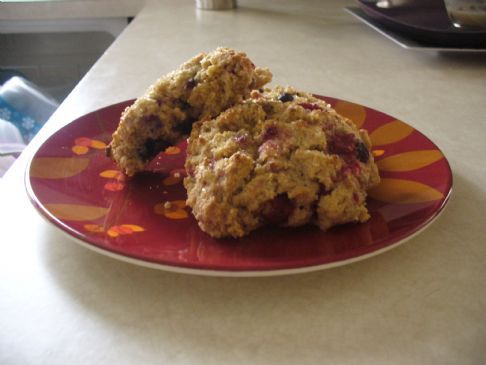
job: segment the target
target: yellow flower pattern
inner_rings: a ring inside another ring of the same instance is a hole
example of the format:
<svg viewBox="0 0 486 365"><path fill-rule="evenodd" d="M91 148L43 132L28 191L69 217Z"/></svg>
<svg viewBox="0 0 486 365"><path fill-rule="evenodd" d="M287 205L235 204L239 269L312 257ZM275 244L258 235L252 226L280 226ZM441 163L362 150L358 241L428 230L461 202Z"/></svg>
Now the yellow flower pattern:
<svg viewBox="0 0 486 365"><path fill-rule="evenodd" d="M406 172L421 169L443 159L444 155L438 149L420 150L416 150L394 154L385 157L388 146L403 140L411 135L415 131L412 127L402 121L394 120L376 128L369 133L373 148L372 153L375 159L381 174L386 173ZM369 197L383 202L395 204L415 204L436 201L444 198L444 194L432 187L420 182L405 179L382 176L381 183L369 192ZM344 101L338 101L334 107L337 112L353 121L356 126L361 127L366 119L366 112L365 108L359 105Z"/></svg>

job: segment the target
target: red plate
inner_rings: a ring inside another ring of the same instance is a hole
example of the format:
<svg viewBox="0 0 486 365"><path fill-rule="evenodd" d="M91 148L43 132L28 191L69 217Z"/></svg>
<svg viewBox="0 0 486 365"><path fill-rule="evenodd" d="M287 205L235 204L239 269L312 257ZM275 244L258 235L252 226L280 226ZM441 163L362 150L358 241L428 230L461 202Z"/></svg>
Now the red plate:
<svg viewBox="0 0 486 365"><path fill-rule="evenodd" d="M261 276L309 271L342 265L372 256L396 246L422 230L436 218L448 201L452 185L452 174L446 158L433 142L409 125L383 113L360 105L328 97L324 97L337 111L353 120L357 125L368 130L373 143L373 153L380 169L382 183L370 192L368 205L372 218L364 224L347 224L324 232L313 226L297 228L263 228L242 239L213 239L200 230L188 207L184 204L186 193L181 181L184 176L185 142L170 148L158 156L147 171L127 182L111 160L105 157L104 149L118 123L121 111L133 101L122 102L85 115L56 132L38 150L27 168L26 183L30 199L42 215L55 226L87 247L116 258L146 266L174 271L200 274L234 276Z"/></svg>

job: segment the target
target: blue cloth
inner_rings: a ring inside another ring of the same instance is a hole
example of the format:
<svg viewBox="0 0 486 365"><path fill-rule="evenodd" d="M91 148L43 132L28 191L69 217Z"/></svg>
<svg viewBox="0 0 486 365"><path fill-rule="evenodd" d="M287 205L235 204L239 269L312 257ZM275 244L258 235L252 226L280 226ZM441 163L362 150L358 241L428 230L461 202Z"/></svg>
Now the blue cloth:
<svg viewBox="0 0 486 365"><path fill-rule="evenodd" d="M6 102L3 98L0 97L0 118L8 121L15 125L19 130L25 142L25 143L29 143L42 126L43 125L35 120L19 111Z"/></svg>

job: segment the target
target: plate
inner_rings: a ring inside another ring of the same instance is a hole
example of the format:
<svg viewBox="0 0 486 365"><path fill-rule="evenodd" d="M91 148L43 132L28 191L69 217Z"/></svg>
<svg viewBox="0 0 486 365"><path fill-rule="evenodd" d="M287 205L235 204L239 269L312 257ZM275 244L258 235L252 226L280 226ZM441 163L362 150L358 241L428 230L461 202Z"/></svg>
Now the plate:
<svg viewBox="0 0 486 365"><path fill-rule="evenodd" d="M26 186L31 201L41 214L56 227L85 246L115 258L150 267L186 273L227 276L259 276L298 273L342 265L367 258L395 247L415 235L431 223L445 207L451 193L452 175L448 162L436 145L413 127L386 114L361 105L329 97L322 97L341 114L348 117L358 126L368 130L374 145L373 151L383 180L379 186L370 191L368 204L372 219L362 224L346 224L324 232L313 226L294 228L267 227L255 231L243 239L214 239L201 231L185 203L186 193L183 184L186 141L171 147L159 154L146 170L129 181L117 170L115 164L105 156L104 149L117 125L121 113L133 100L112 105L80 117L53 134L37 151L27 167Z"/></svg>
<svg viewBox="0 0 486 365"><path fill-rule="evenodd" d="M486 46L482 48L455 47L447 46L437 46L411 39L397 32L385 27L368 16L367 16L365 12L359 8L355 7L346 7L345 10L346 11L367 25L403 48L410 50L419 51L447 52L450 53L486 53Z"/></svg>
<svg viewBox="0 0 486 365"><path fill-rule="evenodd" d="M473 48L486 48L486 30L475 30L458 28L454 27L450 20L443 0L409 0L400 5L391 6L387 8L382 8L378 4L383 3L376 1L358 0L359 7L371 18L376 22L389 29L406 37L422 43L438 46Z"/></svg>

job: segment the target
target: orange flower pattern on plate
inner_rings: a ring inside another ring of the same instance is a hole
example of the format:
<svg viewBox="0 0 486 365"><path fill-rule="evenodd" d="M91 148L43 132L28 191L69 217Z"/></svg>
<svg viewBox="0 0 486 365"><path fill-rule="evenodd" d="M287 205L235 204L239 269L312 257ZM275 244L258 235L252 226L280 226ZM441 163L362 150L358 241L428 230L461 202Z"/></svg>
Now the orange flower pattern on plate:
<svg viewBox="0 0 486 365"><path fill-rule="evenodd" d="M372 150L372 153L374 157L378 157L382 156L385 152L385 150L379 149L375 150Z"/></svg>
<svg viewBox="0 0 486 365"><path fill-rule="evenodd" d="M83 157L78 158L70 157L35 157L32 161L30 170L30 174L32 177L44 179L63 179L72 177L78 175L88 167L90 159Z"/></svg>
<svg viewBox="0 0 486 365"><path fill-rule="evenodd" d="M114 238L120 235L126 235L146 231L143 227L136 225L132 224L128 224L116 225L112 226L105 231L103 226L96 224L85 224L84 227L86 231L94 233L106 233L110 237Z"/></svg>
<svg viewBox="0 0 486 365"><path fill-rule="evenodd" d="M98 175L104 178L111 179L115 179L115 181L111 181L104 184L104 189L110 191L114 191L112 192L123 190L125 186L124 182L126 178L124 174L121 171L117 170L104 170Z"/></svg>
<svg viewBox="0 0 486 365"><path fill-rule="evenodd" d="M409 171L417 169L428 166L433 163L443 158L442 153L438 150L417 150L393 155L382 159L377 162L380 171L394 171L398 172L405 171Z"/></svg>
<svg viewBox="0 0 486 365"><path fill-rule="evenodd" d="M364 107L360 105L345 101L338 101L334 107L337 113L349 119L359 128L362 126L366 118L366 111Z"/></svg>
<svg viewBox="0 0 486 365"><path fill-rule="evenodd" d="M369 191L369 196L377 200L389 203L402 204L410 204L430 202L442 199L444 197L442 193L430 186L414 181L396 178L382 178L380 184ZM378 167L381 172L403 172L416 170L430 165L444 158L443 154L438 150L419 150L400 153L382 158L378 158L384 155L385 150L377 149L372 151L373 156L376 157L376 162ZM413 132L413 128L398 120L394 120L374 130L370 135L373 145L388 145L403 140Z"/></svg>
<svg viewBox="0 0 486 365"><path fill-rule="evenodd" d="M116 181L111 181L113 182L109 182L104 185L104 189L112 192L119 191L123 190L125 186L123 183Z"/></svg>
<svg viewBox="0 0 486 365"><path fill-rule="evenodd" d="M170 201L159 203L154 206L154 213L158 215L162 215L167 218L176 220L181 219L186 219L189 215L187 211L185 210L186 204L185 200L173 200L175 201Z"/></svg>
<svg viewBox="0 0 486 365"><path fill-rule="evenodd" d="M171 171L170 172L170 176L169 176L163 180L163 184L166 186L174 185L181 182L184 178L186 175L185 169L175 169Z"/></svg>
<svg viewBox="0 0 486 365"><path fill-rule="evenodd" d="M409 180L388 178L383 178L377 187L373 188L369 191L369 195L375 199L389 203L402 204L413 204L429 202L439 200L443 198L443 194L437 190L425 184Z"/></svg>
<svg viewBox="0 0 486 365"><path fill-rule="evenodd" d="M67 220L72 221L82 221L98 219L106 215L109 209L104 207L88 205L76 204L63 204L59 203L57 204L45 204L46 209L54 216L59 219Z"/></svg>
<svg viewBox="0 0 486 365"><path fill-rule="evenodd" d="M106 148L106 144L102 141L89 138L85 137L79 137L74 140L74 146L72 147L72 151L77 155L83 155L88 153L90 149L91 148L101 150L105 148Z"/></svg>
<svg viewBox="0 0 486 365"><path fill-rule="evenodd" d="M165 154L170 155L175 155L180 153L181 151L179 147L175 146L169 146L164 152Z"/></svg>
<svg viewBox="0 0 486 365"><path fill-rule="evenodd" d="M414 130L412 127L399 120L395 120L376 129L370 134L370 138L373 146L385 145L394 143L404 139L410 135Z"/></svg>

